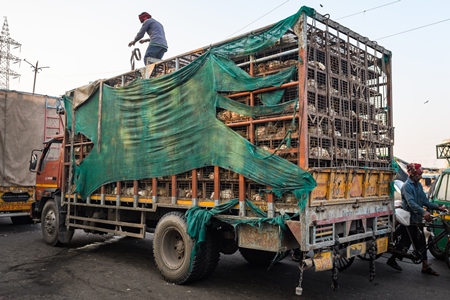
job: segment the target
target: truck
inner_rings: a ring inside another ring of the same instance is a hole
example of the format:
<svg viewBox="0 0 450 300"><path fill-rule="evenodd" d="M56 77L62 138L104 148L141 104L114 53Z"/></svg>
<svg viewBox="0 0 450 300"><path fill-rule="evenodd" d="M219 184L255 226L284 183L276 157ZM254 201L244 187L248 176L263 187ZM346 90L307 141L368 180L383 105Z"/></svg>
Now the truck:
<svg viewBox="0 0 450 300"><path fill-rule="evenodd" d="M66 92L64 98L65 133L45 142L43 150L32 152L30 168L36 172L36 205L32 214L41 220L44 240L51 245L70 243L75 230L101 234L113 234L142 238L149 232L153 233L153 254L156 265L166 282L184 284L210 276L219 264L220 256L238 252L250 263L270 266L287 256L293 248L300 252L299 277L295 293L301 296L303 271L309 267L319 271L332 270L332 288L338 289L338 272L347 269L356 257L369 260L370 281L375 277L374 258L387 250L393 227L393 182L396 172L393 156L394 137L391 66L392 54L382 46L320 14L305 5L292 15L276 23L245 34L154 63L108 79L102 79ZM59 160L48 161L47 156L53 144L60 145Z"/></svg>
<svg viewBox="0 0 450 300"><path fill-rule="evenodd" d="M62 132L62 127L59 123L60 118L52 107L59 98L23 92L1 89L0 94L0 213L0 218L10 218L14 224L32 223L30 212L34 203L35 181L36 177L28 171L29 159L29 154L31 150L42 147L42 143L46 135L53 135Z"/></svg>

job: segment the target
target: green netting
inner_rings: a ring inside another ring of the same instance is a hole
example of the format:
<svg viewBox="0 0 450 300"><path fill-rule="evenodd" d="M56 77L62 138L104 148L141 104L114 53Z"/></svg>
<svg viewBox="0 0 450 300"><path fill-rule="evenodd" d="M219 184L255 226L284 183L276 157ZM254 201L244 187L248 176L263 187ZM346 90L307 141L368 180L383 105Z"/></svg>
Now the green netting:
<svg viewBox="0 0 450 300"><path fill-rule="evenodd" d="M395 186L394 181L391 181L390 184L389 194L391 198L394 198L395 188ZM398 173L399 169L399 166L395 159L393 159L392 162L392 168L395 173Z"/></svg>
<svg viewBox="0 0 450 300"><path fill-rule="evenodd" d="M98 89L77 107L73 108L74 98L65 97L69 125L75 113L75 132L87 136L94 144L92 151L79 165L73 165L75 189L84 199L103 184L117 181L159 177L182 173L192 169L215 165L238 173L259 183L273 187L274 193L281 194L287 191L293 192L299 198L308 193L315 187L316 183L310 174L284 159L257 148L216 118L216 107L231 109L247 116L253 116L282 111L290 104L278 104L281 95L267 94L269 104L258 107L251 107L237 104L219 93L223 92L250 91L262 88L277 86L289 81L296 70L292 68L271 76L259 77L251 77L226 57L239 53L260 50L271 45L287 30L294 25L302 11L310 14L314 11L303 6L298 13L278 23L264 32L263 36L249 35L244 44L241 38L234 43L211 49L192 63L173 73L155 78L137 80L125 87L115 88L103 85L101 93ZM101 109L100 126L98 116ZM98 131L102 134L99 140Z"/></svg>
<svg viewBox="0 0 450 300"><path fill-rule="evenodd" d="M264 49L272 45L295 24L302 13L310 17L315 17L315 9L304 6L299 9L297 13L285 19L278 22L268 29L262 32L258 32L257 34L250 34L239 39L228 42L219 46L214 49L214 53L220 53L227 56L234 56L254 53Z"/></svg>

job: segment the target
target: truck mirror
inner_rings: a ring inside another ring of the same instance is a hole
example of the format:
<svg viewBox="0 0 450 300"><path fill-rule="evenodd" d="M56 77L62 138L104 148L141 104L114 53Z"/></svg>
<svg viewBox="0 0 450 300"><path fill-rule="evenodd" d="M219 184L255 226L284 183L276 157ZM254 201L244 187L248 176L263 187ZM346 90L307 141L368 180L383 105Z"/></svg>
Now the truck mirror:
<svg viewBox="0 0 450 300"><path fill-rule="evenodd" d="M31 158L29 163L30 163L29 167L29 171L33 172L34 171L35 171L37 165L37 161L38 157L37 154L33 153L32 152Z"/></svg>

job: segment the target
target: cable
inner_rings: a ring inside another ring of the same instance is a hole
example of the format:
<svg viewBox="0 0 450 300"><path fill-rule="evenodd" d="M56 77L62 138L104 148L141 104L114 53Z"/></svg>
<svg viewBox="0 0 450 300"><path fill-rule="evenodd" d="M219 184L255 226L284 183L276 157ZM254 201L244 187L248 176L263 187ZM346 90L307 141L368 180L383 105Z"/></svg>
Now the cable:
<svg viewBox="0 0 450 300"><path fill-rule="evenodd" d="M249 26L262 18L272 12L288 2L290 1L288 0L286 1L273 9L268 12L252 22L238 30L227 37L225 38L227 39L232 36L239 32L245 28Z"/></svg>
<svg viewBox="0 0 450 300"><path fill-rule="evenodd" d="M136 49L132 50L131 59L130 57L131 70L134 70L135 68L135 60L139 60L138 61L141 59L141 55L140 50L139 48L134 48Z"/></svg>
<svg viewBox="0 0 450 300"><path fill-rule="evenodd" d="M336 21L339 20L349 17L357 15L363 13L380 8L386 6L396 3L401 1L402 0L399 0L395 1L379 6L372 8L356 13L346 16L339 18L336 19Z"/></svg>
<svg viewBox="0 0 450 300"><path fill-rule="evenodd" d="M412 31L427 27L441 23L445 22L450 20L450 18L443 20L433 23L425 25L411 29L401 32L397 33L387 36L376 39L377 40L379 40L387 38L398 35Z"/></svg>

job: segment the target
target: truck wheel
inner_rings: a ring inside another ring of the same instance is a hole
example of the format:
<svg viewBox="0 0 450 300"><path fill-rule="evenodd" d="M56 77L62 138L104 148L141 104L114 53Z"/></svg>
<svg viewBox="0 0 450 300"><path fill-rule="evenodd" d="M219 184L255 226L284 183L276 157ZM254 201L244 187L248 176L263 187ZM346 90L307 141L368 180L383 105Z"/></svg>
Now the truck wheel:
<svg viewBox="0 0 450 300"><path fill-rule="evenodd" d="M203 248L204 258L204 265L203 270L198 279L206 278L210 276L214 271L219 263L220 255L220 251L221 245L220 240L221 240L217 232L209 230L207 232L205 244Z"/></svg>
<svg viewBox="0 0 450 300"><path fill-rule="evenodd" d="M430 252L436 259L443 260L445 259L445 247L443 248L440 247L439 242L434 244L429 248ZM430 235L428 239L428 243L430 243L433 239L433 235Z"/></svg>
<svg viewBox="0 0 450 300"><path fill-rule="evenodd" d="M46 243L52 246L56 246L60 244L59 239L59 225L60 227L59 219L59 215L54 200L48 200L45 204L42 212L41 219L41 228L43 235L44 239Z"/></svg>
<svg viewBox="0 0 450 300"><path fill-rule="evenodd" d="M14 225L32 224L33 223L32 219L28 216L21 216L17 217L11 217L11 220Z"/></svg>
<svg viewBox="0 0 450 300"><path fill-rule="evenodd" d="M191 254L193 250L194 242L187 233L187 226L185 217L183 213L174 211L166 214L160 219L155 229L153 244L153 252L155 263L160 272L166 281L170 283L181 284L196 280L201 274L204 268L204 261L205 255L200 253L194 257L191 264Z"/></svg>
<svg viewBox="0 0 450 300"><path fill-rule="evenodd" d="M248 262L255 265L265 266L269 266L275 257L277 253L275 252L266 251L253 249L243 248L239 247L239 251L244 259ZM284 259L290 251L285 251L287 252L283 253Z"/></svg>

